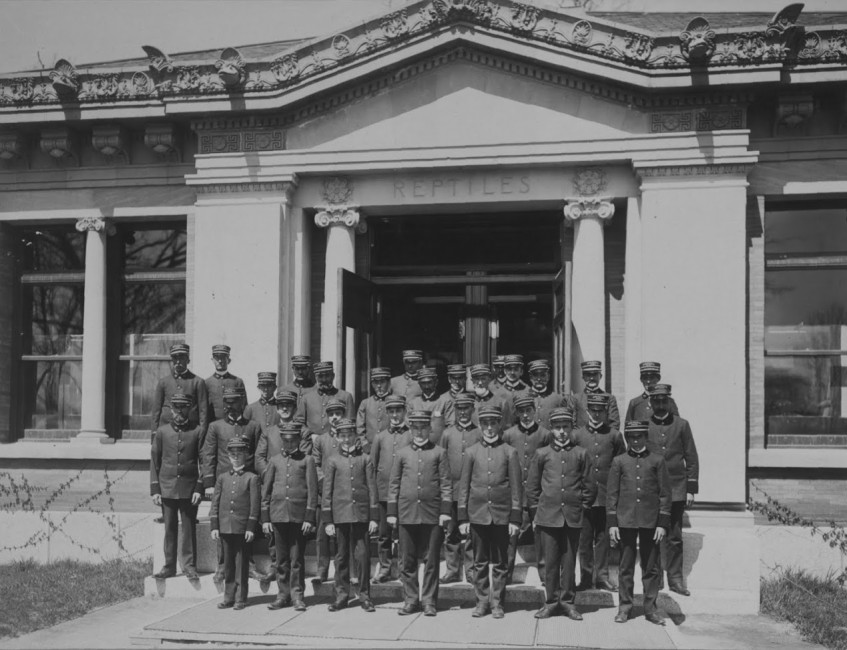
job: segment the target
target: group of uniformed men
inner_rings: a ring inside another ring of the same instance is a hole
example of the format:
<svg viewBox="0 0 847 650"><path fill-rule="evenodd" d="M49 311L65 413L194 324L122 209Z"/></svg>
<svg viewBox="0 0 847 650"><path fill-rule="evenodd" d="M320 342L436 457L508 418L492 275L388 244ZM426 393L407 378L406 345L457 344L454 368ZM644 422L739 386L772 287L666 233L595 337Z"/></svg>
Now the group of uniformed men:
<svg viewBox="0 0 847 650"><path fill-rule="evenodd" d="M307 536L317 534L318 568L314 581L327 581L332 541L335 545L335 611L348 606L352 583L357 581L360 607L372 612L369 537L376 534L380 567L373 583L396 579L398 571L406 595L399 613L435 616L439 584L468 580L475 588L477 603L472 615L503 618L507 584L511 581L518 545L534 542L539 573L547 595L537 619L563 614L576 621L582 618L574 604L576 589L619 590L618 623L628 620L632 606L636 549L640 549L645 617L655 624L665 624L656 611L656 597L663 580L658 551L662 545L669 589L688 596L682 573L682 517L698 490L698 454L688 422L680 417L669 385L660 383L660 364L650 361L639 365L644 392L628 403L623 437L616 399L601 389L602 362L582 362L583 392L564 396L551 388L549 361L541 359L528 363L529 385L525 381L522 355L496 356L492 365L448 365L449 390L438 395L436 369L424 366L421 350L403 351L404 374L393 377L387 367L370 370L372 393L355 410L352 395L334 386L333 364L292 356L293 383L278 389L274 372L258 373L259 400L247 405L244 382L228 371L231 349L224 344L212 347L215 373L203 381L189 370L189 346L181 343L171 348L171 373L156 386L152 424L151 492L165 522L165 563L156 578L176 576L177 559L187 578L195 580L196 508L204 493L211 499L212 538L220 540L216 582L225 582L223 607L246 607L248 577L278 581L278 596L268 607L304 609L305 570L304 551ZM262 531L271 537L272 573L262 574L252 562L252 540ZM609 579L609 548L620 544L619 587ZM422 589L418 582L418 560L425 557ZM443 545L447 573L438 576ZM177 558L178 515L183 522ZM580 561L580 581L575 576L577 555ZM356 576L351 580L351 553Z"/></svg>

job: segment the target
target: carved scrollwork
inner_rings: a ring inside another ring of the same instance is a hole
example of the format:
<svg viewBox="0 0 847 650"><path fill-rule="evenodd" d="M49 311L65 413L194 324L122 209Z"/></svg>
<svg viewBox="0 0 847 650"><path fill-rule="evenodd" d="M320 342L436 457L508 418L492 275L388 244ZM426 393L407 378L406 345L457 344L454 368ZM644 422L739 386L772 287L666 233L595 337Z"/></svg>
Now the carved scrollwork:
<svg viewBox="0 0 847 650"><path fill-rule="evenodd" d="M5 104L25 103L31 100L34 92L32 78L17 78L9 80L6 85L2 87L2 92L0 92L0 103Z"/></svg>
<svg viewBox="0 0 847 650"><path fill-rule="evenodd" d="M596 195L604 190L607 184L606 173L602 168L596 167L584 167L576 170L573 179L573 186L578 195L582 197Z"/></svg>
<svg viewBox="0 0 847 650"><path fill-rule="evenodd" d="M299 65L297 53L293 53L278 57L272 62L271 71L278 81L283 82L287 82L297 78L299 75Z"/></svg>
<svg viewBox="0 0 847 650"><path fill-rule="evenodd" d="M604 198L596 197L579 197L566 199L566 204L564 208L564 215L569 221L574 222L586 218L597 218L606 223L611 219L615 211L615 206L608 197Z"/></svg>
<svg viewBox="0 0 847 650"><path fill-rule="evenodd" d="M593 28L590 22L585 20L581 20L574 24L571 34L571 38L574 43L580 46L586 47L591 44L593 36Z"/></svg>
<svg viewBox="0 0 847 650"><path fill-rule="evenodd" d="M24 143L23 136L17 132L0 132L0 160L7 162L15 161L21 158L24 152Z"/></svg>
<svg viewBox="0 0 847 650"><path fill-rule="evenodd" d="M68 127L61 127L46 130L42 132L39 144L41 150L57 161L62 162L74 161L78 162L77 144L75 135Z"/></svg>
<svg viewBox="0 0 847 650"><path fill-rule="evenodd" d="M79 100L101 100L113 98L117 95L119 86L118 81L118 76L115 74L105 74L96 76L83 82L81 91L79 95Z"/></svg>
<svg viewBox="0 0 847 650"><path fill-rule="evenodd" d="M128 163L130 158L129 152L130 138L129 133L123 128L116 126L94 126L92 134L92 147L111 161L122 163Z"/></svg>
<svg viewBox="0 0 847 650"><path fill-rule="evenodd" d="M515 31L531 33L536 27L540 18L541 12L535 7L521 3L515 2L513 4L509 22L510 28Z"/></svg>
<svg viewBox="0 0 847 650"><path fill-rule="evenodd" d="M101 216L88 216L77 219L75 226L76 230L80 232L87 232L91 231L96 232L103 232L107 235L113 235L115 232L115 228L111 221Z"/></svg>
<svg viewBox="0 0 847 650"><path fill-rule="evenodd" d="M318 206L314 219L316 225L321 228L325 228L334 225L341 225L352 228L359 228L360 224L360 214L357 205L330 205L328 206Z"/></svg>
<svg viewBox="0 0 847 650"><path fill-rule="evenodd" d="M624 38L624 48L623 53L624 57L639 62L646 62L650 57L654 47L654 39L642 34L627 33Z"/></svg>
<svg viewBox="0 0 847 650"><path fill-rule="evenodd" d="M681 53L685 60L696 65L704 65L710 60L715 51L716 45L715 41L716 35L707 20L701 16L690 21L686 29L679 35Z"/></svg>
<svg viewBox="0 0 847 650"><path fill-rule="evenodd" d="M350 38L343 34L338 34L333 37L331 45L338 59L351 55L350 46Z"/></svg>
<svg viewBox="0 0 847 650"><path fill-rule="evenodd" d="M178 135L176 128L173 124L153 124L146 127L144 135L144 144L161 158L165 160L179 162L181 158L179 146Z"/></svg>
<svg viewBox="0 0 847 650"><path fill-rule="evenodd" d="M389 40L395 40L401 38L407 34L409 30L406 9L402 9L383 17L380 21L380 26L385 36Z"/></svg>
<svg viewBox="0 0 847 650"><path fill-rule="evenodd" d="M827 61L847 59L847 31L840 31L829 38L826 48L822 55L823 60Z"/></svg>
<svg viewBox="0 0 847 650"><path fill-rule="evenodd" d="M59 59L56 63L53 70L49 74L53 88L60 97L76 95L80 88L78 75L75 68L71 63L64 59Z"/></svg>
<svg viewBox="0 0 847 650"><path fill-rule="evenodd" d="M352 198L353 190L352 181L347 177L333 177L324 179L323 183L322 196L327 203L335 205L345 204Z"/></svg>
<svg viewBox="0 0 847 650"><path fill-rule="evenodd" d="M147 55L149 62L148 64L150 69L156 73L161 74L167 72L173 72L174 68L173 61L163 52L157 48L147 45L142 46L142 48Z"/></svg>
<svg viewBox="0 0 847 650"><path fill-rule="evenodd" d="M818 33L814 32L807 32L804 36L804 40L803 45L798 54L799 59L817 59L823 54L823 45L822 40Z"/></svg>
<svg viewBox="0 0 847 650"><path fill-rule="evenodd" d="M117 90L117 98L145 97L156 93L156 87L149 75L143 72L136 72L129 78L122 79Z"/></svg>
<svg viewBox="0 0 847 650"><path fill-rule="evenodd" d="M230 47L226 48L222 51L219 59L215 62L215 66L218 76L223 84L228 89L235 89L243 85L247 79L246 63L238 50Z"/></svg>
<svg viewBox="0 0 847 650"><path fill-rule="evenodd" d="M493 5L487 0L451 0L447 10L447 18L450 20L466 20L480 24L485 25L491 24L495 17L497 7Z"/></svg>

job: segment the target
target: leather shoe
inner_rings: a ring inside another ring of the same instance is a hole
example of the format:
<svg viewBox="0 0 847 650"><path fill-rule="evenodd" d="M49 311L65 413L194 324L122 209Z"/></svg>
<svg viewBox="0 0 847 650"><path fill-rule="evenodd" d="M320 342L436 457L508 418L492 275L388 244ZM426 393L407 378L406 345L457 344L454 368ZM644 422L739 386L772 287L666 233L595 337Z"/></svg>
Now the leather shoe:
<svg viewBox="0 0 847 650"><path fill-rule="evenodd" d="M498 606L494 606L491 610L492 618L497 619L501 619L505 617L505 613L502 607Z"/></svg>
<svg viewBox="0 0 847 650"><path fill-rule="evenodd" d="M293 609L296 611L306 611L307 609L305 602L301 600L295 600L293 604Z"/></svg>
<svg viewBox="0 0 847 650"><path fill-rule="evenodd" d="M420 611L420 607L418 604L410 603L405 603L398 611L398 615L404 616L414 614Z"/></svg>
<svg viewBox="0 0 847 650"><path fill-rule="evenodd" d="M584 591L589 590L593 588L593 586L591 582L581 582L575 587L576 591Z"/></svg>
<svg viewBox="0 0 847 650"><path fill-rule="evenodd" d="M618 587L615 584L608 580L603 580L596 583L596 587L599 589L608 591L613 592L617 591Z"/></svg>
<svg viewBox="0 0 847 650"><path fill-rule="evenodd" d="M579 621L583 620L583 617L577 609L573 606L565 606L564 611L565 616L572 620Z"/></svg>
<svg viewBox="0 0 847 650"><path fill-rule="evenodd" d="M164 522L164 517L160 516L153 519L154 523L161 524L165 523Z"/></svg>
<svg viewBox="0 0 847 650"><path fill-rule="evenodd" d="M348 608L348 601L336 601L328 605L328 611L333 612Z"/></svg>
<svg viewBox="0 0 847 650"><path fill-rule="evenodd" d="M199 576L196 570L190 569L191 570L187 570L183 571L184 576L189 580L193 581L194 580L199 580Z"/></svg>
<svg viewBox="0 0 847 650"><path fill-rule="evenodd" d="M487 606L482 604L478 604L475 608L472 613L472 617L477 618L483 617L489 613L489 610Z"/></svg>
<svg viewBox="0 0 847 650"><path fill-rule="evenodd" d="M324 582L328 581L328 577L326 574L322 574L312 578L311 581L313 585L319 585Z"/></svg>
<svg viewBox="0 0 847 650"><path fill-rule="evenodd" d="M233 607L234 610L242 610L246 608L246 602L236 602Z"/></svg>
<svg viewBox="0 0 847 650"><path fill-rule="evenodd" d="M458 582L461 580L459 574L446 574L439 579L440 584L446 584Z"/></svg>
<svg viewBox="0 0 847 650"><path fill-rule="evenodd" d="M373 603L370 599L365 599L361 601L361 609L367 612L375 612L375 607Z"/></svg>
<svg viewBox="0 0 847 650"><path fill-rule="evenodd" d="M233 602L220 602L222 603L218 603L217 608L220 609L224 609L231 608L235 605L234 604Z"/></svg>
<svg viewBox="0 0 847 650"><path fill-rule="evenodd" d="M269 610L277 610L291 605L291 601L287 599L283 598L277 598L271 603L267 606Z"/></svg>
<svg viewBox="0 0 847 650"><path fill-rule="evenodd" d="M617 623L623 623L627 622L629 617L628 612L623 611L619 611L613 620Z"/></svg>
<svg viewBox="0 0 847 650"><path fill-rule="evenodd" d="M669 590L678 594L685 596L690 596L690 591L681 585L679 584L669 584Z"/></svg>
<svg viewBox="0 0 847 650"><path fill-rule="evenodd" d="M558 604L554 603L552 604L546 604L534 614L535 619L544 619L549 618L559 613L559 608Z"/></svg>
<svg viewBox="0 0 847 650"><path fill-rule="evenodd" d="M392 580L391 576L389 572L381 572L371 580L372 584L379 584L388 582Z"/></svg>
<svg viewBox="0 0 847 650"><path fill-rule="evenodd" d="M655 613L645 614L645 619L649 622L653 624L661 626L665 626L665 619Z"/></svg>
<svg viewBox="0 0 847 650"><path fill-rule="evenodd" d="M428 604L423 606L423 615L429 617L434 617L437 613L436 606L432 604Z"/></svg>
<svg viewBox="0 0 847 650"><path fill-rule="evenodd" d="M176 576L176 570L167 568L163 568L152 576L157 579L164 579Z"/></svg>

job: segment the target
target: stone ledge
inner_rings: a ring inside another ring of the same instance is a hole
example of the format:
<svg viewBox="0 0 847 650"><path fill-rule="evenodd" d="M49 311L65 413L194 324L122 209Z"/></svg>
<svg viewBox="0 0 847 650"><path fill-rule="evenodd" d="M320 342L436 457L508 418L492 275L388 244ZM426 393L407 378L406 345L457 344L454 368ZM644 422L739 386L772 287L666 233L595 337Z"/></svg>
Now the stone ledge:
<svg viewBox="0 0 847 650"><path fill-rule="evenodd" d="M847 449L819 448L794 448L790 449L750 449L748 456L748 467L775 468L828 468L841 469L847 467Z"/></svg>
<svg viewBox="0 0 847 650"><path fill-rule="evenodd" d="M119 441L114 444L101 444L99 439L92 439L90 443L78 441L72 444L67 441L58 442L50 441L21 441L13 443L0 445L0 459L27 459L42 460L65 459L101 460L150 460L150 444L140 444L136 442L125 442Z"/></svg>

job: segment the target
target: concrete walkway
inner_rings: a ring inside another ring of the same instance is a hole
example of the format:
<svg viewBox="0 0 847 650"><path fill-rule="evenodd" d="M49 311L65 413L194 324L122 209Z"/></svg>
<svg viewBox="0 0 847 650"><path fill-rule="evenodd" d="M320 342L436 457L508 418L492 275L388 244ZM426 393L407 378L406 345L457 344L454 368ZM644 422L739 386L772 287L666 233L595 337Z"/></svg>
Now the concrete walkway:
<svg viewBox="0 0 847 650"><path fill-rule="evenodd" d="M370 647L405 648L489 646L512 647L672 648L792 648L810 649L823 647L805 643L791 626L760 616L675 615L664 628L649 624L640 616L623 625L614 623L615 606L579 605L585 619L579 623L560 617L539 621L534 618L535 605L517 602L508 607L505 619L472 619L469 604L442 604L437 617L398 616L399 603L376 601L377 611L369 615L356 607L332 614L326 610L327 599L312 595L307 599L308 611L301 613L288 609L269 611L266 607L273 595L251 596L247 610L217 610L218 597L210 600L139 598L91 612L84 617L20 637L0 641L0 648L68 648L197 647L198 641L210 646L266 647L284 645L296 647Z"/></svg>

